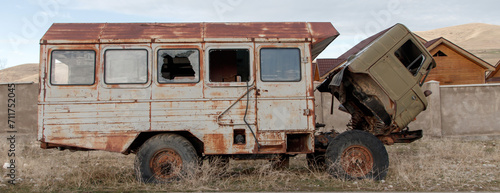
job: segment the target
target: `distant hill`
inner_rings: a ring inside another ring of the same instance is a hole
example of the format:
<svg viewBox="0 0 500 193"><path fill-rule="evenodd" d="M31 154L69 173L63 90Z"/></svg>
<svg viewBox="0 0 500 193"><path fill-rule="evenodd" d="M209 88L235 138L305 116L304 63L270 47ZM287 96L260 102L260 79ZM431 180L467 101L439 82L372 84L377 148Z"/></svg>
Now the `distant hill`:
<svg viewBox="0 0 500 193"><path fill-rule="evenodd" d="M439 37L443 37L449 40L472 53L495 66L500 59L500 25L495 25L480 23L471 23L467 24L442 28L426 31L414 32L428 41Z"/></svg>
<svg viewBox="0 0 500 193"><path fill-rule="evenodd" d="M0 71L0 83L13 82L33 82L38 83L39 81L39 64L37 63L27 63L29 64L24 64L15 66L1 70Z"/></svg>

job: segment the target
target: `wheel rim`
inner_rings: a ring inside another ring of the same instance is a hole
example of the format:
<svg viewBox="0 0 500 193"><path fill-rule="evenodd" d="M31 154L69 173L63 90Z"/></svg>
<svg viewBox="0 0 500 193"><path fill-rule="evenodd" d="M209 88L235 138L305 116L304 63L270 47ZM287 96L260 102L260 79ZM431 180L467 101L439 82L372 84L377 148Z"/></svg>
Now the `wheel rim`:
<svg viewBox="0 0 500 193"><path fill-rule="evenodd" d="M350 146L343 151L341 159L341 164L344 170L349 175L353 177L363 177L367 175L371 171L373 167L373 157L371 153L367 147L356 145L352 145L354 146Z"/></svg>
<svg viewBox="0 0 500 193"><path fill-rule="evenodd" d="M166 180L171 178L175 176L180 173L182 166L182 159L180 155L175 151L171 149L166 148L160 150L155 153L150 162L150 167L153 173L158 179L162 180Z"/></svg>

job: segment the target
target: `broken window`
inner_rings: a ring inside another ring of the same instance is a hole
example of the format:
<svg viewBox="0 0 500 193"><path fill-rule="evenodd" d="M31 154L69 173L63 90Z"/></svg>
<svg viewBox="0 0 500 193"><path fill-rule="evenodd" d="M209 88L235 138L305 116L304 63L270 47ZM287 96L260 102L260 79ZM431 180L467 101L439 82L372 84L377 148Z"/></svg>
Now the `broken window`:
<svg viewBox="0 0 500 193"><path fill-rule="evenodd" d="M405 67L415 76L423 63L425 59L425 58L420 49L410 40L409 40L403 44L394 54Z"/></svg>
<svg viewBox="0 0 500 193"><path fill-rule="evenodd" d="M174 83L199 82L199 51L195 49L183 49L179 50L175 49L169 50L171 49L165 50L158 50L158 83Z"/></svg>
<svg viewBox="0 0 500 193"><path fill-rule="evenodd" d="M434 57L447 56L446 54L439 50L438 52L433 55Z"/></svg>
<svg viewBox="0 0 500 193"><path fill-rule="evenodd" d="M87 50L56 50L52 52L51 61L51 74L50 83L54 85L90 85L94 84L95 70L95 51Z"/></svg>
<svg viewBox="0 0 500 193"><path fill-rule="evenodd" d="M248 49L213 49L209 51L209 78L211 82L245 82L249 81L250 69L250 58Z"/></svg>
<svg viewBox="0 0 500 193"><path fill-rule="evenodd" d="M104 78L106 84L142 84L148 82L148 54L147 50L106 50L105 55L105 74Z"/></svg>
<svg viewBox="0 0 500 193"><path fill-rule="evenodd" d="M300 71L301 73L300 58L300 50L296 48L263 48L260 52L260 61L261 81L299 81L301 80Z"/></svg>

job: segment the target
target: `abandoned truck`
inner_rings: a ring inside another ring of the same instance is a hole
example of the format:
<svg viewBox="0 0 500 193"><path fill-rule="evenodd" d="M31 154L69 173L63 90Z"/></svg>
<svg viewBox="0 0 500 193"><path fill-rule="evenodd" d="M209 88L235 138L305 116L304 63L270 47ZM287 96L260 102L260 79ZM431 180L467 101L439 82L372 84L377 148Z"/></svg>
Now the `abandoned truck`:
<svg viewBox="0 0 500 193"><path fill-rule="evenodd" d="M322 166L334 176L350 179L368 178L383 179L386 175L389 162L384 144L414 141L422 136L421 131L408 131L407 126L427 105L426 94L421 89L422 82L434 64L432 58L423 46L407 28L398 24L380 33L362 50L354 54L337 70L332 73L316 90L329 92L341 102L341 108L353 116L348 130L340 134L333 132L318 132L315 113L312 61L339 35L331 23L313 22L286 22L278 23L54 23L40 41L40 89L38 109L38 138L42 148L54 148L76 150L101 150L136 155L135 167L137 179L144 182L158 183L167 182L188 172L204 159L220 158L224 164L230 159L269 159L285 165L291 155L307 154L308 164Z"/></svg>

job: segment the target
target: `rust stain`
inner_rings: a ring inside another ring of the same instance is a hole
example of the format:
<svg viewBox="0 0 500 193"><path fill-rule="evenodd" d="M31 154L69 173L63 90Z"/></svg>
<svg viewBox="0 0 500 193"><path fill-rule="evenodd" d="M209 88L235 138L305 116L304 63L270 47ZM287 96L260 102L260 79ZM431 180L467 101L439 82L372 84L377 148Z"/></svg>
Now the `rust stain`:
<svg viewBox="0 0 500 193"><path fill-rule="evenodd" d="M204 134L203 140L205 144L205 148L207 149L204 151L208 153L206 154L210 154L211 151L212 153L213 154L225 154L228 147L225 142L225 138L223 134L206 134L205 136Z"/></svg>
<svg viewBox="0 0 500 193"><path fill-rule="evenodd" d="M108 151L117 152L122 152L123 150L123 149L128 142L136 136L120 135L116 135L118 136L111 136L107 137L106 147L104 148Z"/></svg>

